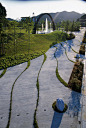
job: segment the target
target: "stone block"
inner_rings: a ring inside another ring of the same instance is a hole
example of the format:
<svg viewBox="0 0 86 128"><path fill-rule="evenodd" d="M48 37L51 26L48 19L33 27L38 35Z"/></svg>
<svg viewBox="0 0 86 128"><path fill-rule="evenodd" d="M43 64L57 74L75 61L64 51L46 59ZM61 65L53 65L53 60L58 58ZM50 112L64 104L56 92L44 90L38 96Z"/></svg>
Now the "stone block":
<svg viewBox="0 0 86 128"><path fill-rule="evenodd" d="M59 111L63 111L64 109L64 101L63 100L58 98L56 102L56 106Z"/></svg>

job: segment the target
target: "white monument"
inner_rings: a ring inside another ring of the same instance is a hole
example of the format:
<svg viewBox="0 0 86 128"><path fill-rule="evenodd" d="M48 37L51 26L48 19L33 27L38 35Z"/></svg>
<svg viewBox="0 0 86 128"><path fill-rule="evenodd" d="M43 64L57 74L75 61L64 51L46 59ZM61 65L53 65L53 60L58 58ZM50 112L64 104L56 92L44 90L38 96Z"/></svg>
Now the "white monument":
<svg viewBox="0 0 86 128"><path fill-rule="evenodd" d="M48 33L48 21L46 17L46 19L45 30L46 33Z"/></svg>

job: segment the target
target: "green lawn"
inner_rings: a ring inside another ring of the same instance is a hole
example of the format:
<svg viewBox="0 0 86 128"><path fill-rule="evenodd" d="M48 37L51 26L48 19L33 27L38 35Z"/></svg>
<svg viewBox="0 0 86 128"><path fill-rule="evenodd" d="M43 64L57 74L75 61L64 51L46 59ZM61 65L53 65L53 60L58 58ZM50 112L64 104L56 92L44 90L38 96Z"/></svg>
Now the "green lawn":
<svg viewBox="0 0 86 128"><path fill-rule="evenodd" d="M15 36L14 35L14 31L12 29L10 32L6 31L7 35L7 43L4 43L4 47L5 55L1 56L0 59L0 69L7 68L7 67L22 63L23 62L24 62L37 57L43 54L53 45L62 41L65 41L66 39L66 33L64 33L60 31L55 31L51 33L47 34L29 34L25 32L27 31L23 30L25 29L21 30L22 34L21 32L20 34L20 30L16 29ZM15 37L16 41L15 42L15 47L14 44L14 37Z"/></svg>

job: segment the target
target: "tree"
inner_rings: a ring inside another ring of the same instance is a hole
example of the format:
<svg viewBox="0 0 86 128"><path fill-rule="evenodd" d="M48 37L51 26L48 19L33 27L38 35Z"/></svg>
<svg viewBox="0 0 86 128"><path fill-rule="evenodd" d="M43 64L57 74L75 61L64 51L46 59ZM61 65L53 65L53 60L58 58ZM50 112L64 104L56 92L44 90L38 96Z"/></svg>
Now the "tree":
<svg viewBox="0 0 86 128"><path fill-rule="evenodd" d="M28 37L29 35L28 41L29 39L29 45L28 52L29 54L30 44L30 34L33 30L34 22L33 24L32 18L28 17L24 18L21 20L23 24L23 26L26 30L27 33L28 31Z"/></svg>
<svg viewBox="0 0 86 128"><path fill-rule="evenodd" d="M80 22L75 22L74 29L74 31L79 31L80 29Z"/></svg>
<svg viewBox="0 0 86 128"><path fill-rule="evenodd" d="M57 31L60 26L58 21L56 25L56 29Z"/></svg>
<svg viewBox="0 0 86 128"><path fill-rule="evenodd" d="M75 24L74 19L71 25L71 34L74 30L74 22Z"/></svg>
<svg viewBox="0 0 86 128"><path fill-rule="evenodd" d="M70 21L68 19L65 24L65 31L68 32L69 28Z"/></svg>
<svg viewBox="0 0 86 128"><path fill-rule="evenodd" d="M64 28L65 26L66 21L63 20L61 23L61 27Z"/></svg>
<svg viewBox="0 0 86 128"><path fill-rule="evenodd" d="M0 2L0 54L2 54L3 56L4 52L4 41L6 34L5 36L4 29L3 28L6 15L6 11L5 6L4 8Z"/></svg>

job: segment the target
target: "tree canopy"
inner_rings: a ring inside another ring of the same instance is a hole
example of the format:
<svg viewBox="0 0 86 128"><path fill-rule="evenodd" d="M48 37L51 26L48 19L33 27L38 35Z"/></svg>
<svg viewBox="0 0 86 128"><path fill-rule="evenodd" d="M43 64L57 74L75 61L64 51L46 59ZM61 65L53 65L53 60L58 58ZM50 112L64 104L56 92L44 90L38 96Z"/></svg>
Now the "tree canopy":
<svg viewBox="0 0 86 128"><path fill-rule="evenodd" d="M7 13L6 15L6 10L4 6L2 6L1 2L0 5L0 17L6 17Z"/></svg>

